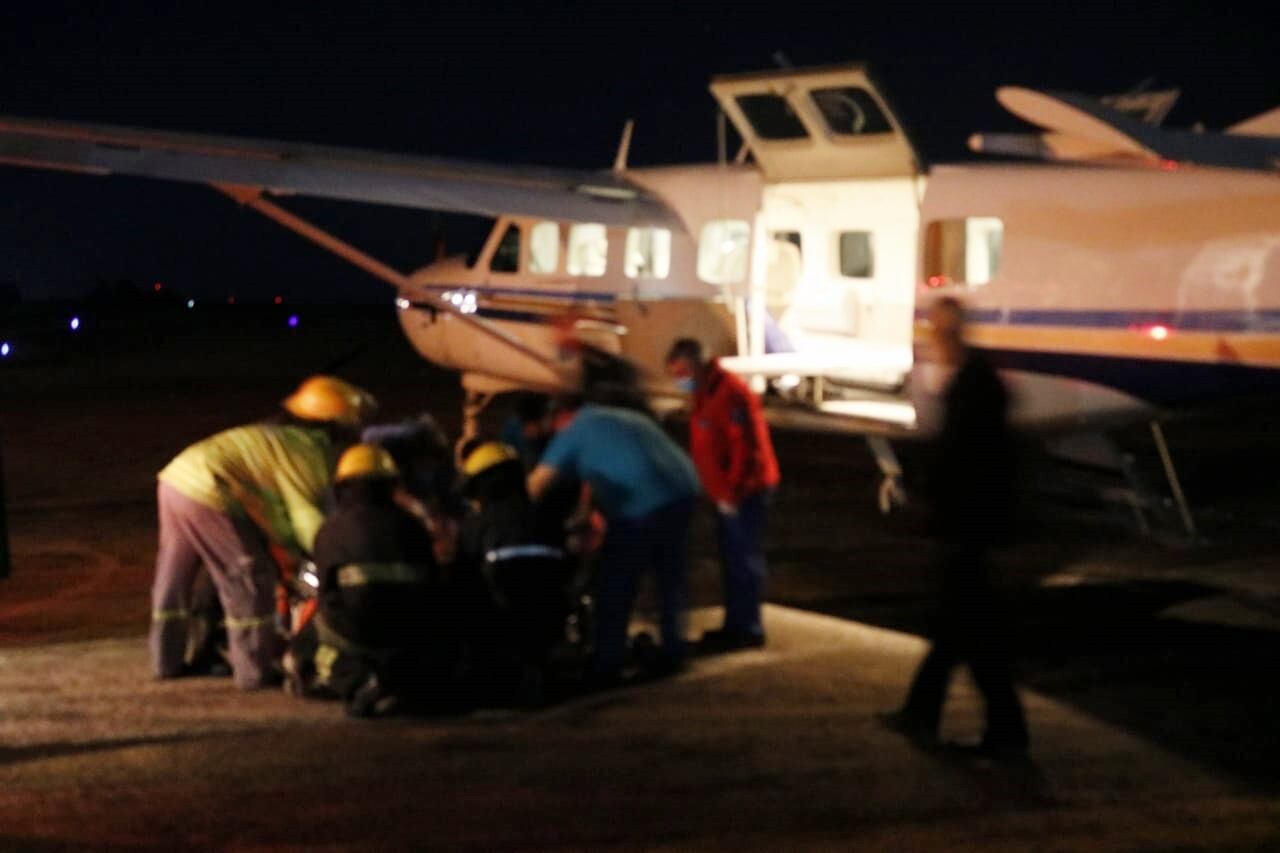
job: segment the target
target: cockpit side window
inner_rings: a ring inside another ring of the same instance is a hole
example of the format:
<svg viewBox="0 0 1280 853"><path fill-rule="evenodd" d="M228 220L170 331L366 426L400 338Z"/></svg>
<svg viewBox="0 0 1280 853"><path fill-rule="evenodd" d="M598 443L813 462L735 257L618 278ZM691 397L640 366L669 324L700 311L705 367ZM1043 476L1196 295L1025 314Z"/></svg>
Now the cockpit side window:
<svg viewBox="0 0 1280 853"><path fill-rule="evenodd" d="M859 136L892 132L892 128L886 116L869 92L859 87L848 86L835 88L817 89L810 92L810 96L831 132L840 136Z"/></svg>
<svg viewBox="0 0 1280 853"><path fill-rule="evenodd" d="M736 98L737 105L742 111L757 136L764 140L788 140L809 138L804 126L785 99L777 95L766 93L741 95Z"/></svg>
<svg viewBox="0 0 1280 853"><path fill-rule="evenodd" d="M518 225L514 223L509 225L493 254L489 267L492 272L513 273L519 272L521 240L520 229Z"/></svg>

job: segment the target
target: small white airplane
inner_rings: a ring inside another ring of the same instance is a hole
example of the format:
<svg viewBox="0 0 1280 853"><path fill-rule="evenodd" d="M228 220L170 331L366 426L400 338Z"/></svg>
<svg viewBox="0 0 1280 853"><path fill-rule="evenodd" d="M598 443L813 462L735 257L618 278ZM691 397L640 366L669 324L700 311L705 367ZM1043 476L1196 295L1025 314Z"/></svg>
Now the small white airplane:
<svg viewBox="0 0 1280 853"><path fill-rule="evenodd" d="M867 434L885 479L880 495L885 510L903 495L890 441L930 429L929 393L944 379L916 346L927 305L941 294L960 296L972 312L971 339L995 360L1014 391L1016 419L1025 425L1081 429L1116 420L1149 418L1187 527L1193 527L1156 419L1168 406L1232 395L1280 390L1280 108L1218 133L1170 131L1157 126L1171 102L1162 92L1141 120L1129 103L1003 87L996 96L1009 110L1046 130L1041 135L975 135L972 149L1049 160L925 166L865 67L852 65L723 76L710 89L745 143L734 159L724 150L717 164L628 169L629 125L610 171L517 168L313 146L0 117L0 164L206 183L357 264L394 287L403 330L424 358L462 372L469 425L493 394L518 388L565 389L578 379L555 345L556 325L569 316L578 336L633 362L654 398L676 399L661 360L675 338L695 335L762 391L768 382L788 404L770 407L776 420ZM270 198L294 194L484 215L497 221L476 261L445 257L406 275L282 209Z"/></svg>

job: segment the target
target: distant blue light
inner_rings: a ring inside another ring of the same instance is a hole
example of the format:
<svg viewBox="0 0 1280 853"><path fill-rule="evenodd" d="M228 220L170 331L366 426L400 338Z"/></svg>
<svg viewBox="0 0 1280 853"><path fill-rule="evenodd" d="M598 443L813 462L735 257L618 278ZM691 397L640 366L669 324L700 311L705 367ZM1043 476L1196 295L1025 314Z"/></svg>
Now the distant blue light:
<svg viewBox="0 0 1280 853"><path fill-rule="evenodd" d="M288 324L290 328L296 328L299 324L299 318L296 314L292 315L288 318Z"/></svg>
<svg viewBox="0 0 1280 853"><path fill-rule="evenodd" d="M79 329L81 324L79 316L74 316L70 319L69 326L72 331L75 331Z"/></svg>
<svg viewBox="0 0 1280 853"><path fill-rule="evenodd" d="M0 357L6 357L10 355L11 349L9 342L0 343Z"/></svg>

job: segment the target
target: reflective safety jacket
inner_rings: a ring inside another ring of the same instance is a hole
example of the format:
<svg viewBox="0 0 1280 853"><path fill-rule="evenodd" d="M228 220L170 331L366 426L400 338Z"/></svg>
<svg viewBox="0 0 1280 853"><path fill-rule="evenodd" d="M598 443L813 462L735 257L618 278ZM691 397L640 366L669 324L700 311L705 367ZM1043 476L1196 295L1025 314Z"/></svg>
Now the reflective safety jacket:
<svg viewBox="0 0 1280 853"><path fill-rule="evenodd" d="M294 425L254 424L226 430L186 448L159 473L158 478L191 499L220 512L250 518L272 543L295 553L312 553L317 531L324 520L323 505L331 480L335 456L327 433L322 429Z"/></svg>
<svg viewBox="0 0 1280 853"><path fill-rule="evenodd" d="M713 363L709 366L706 379L695 392L690 420L690 452L708 497L715 501L735 503L778 484L780 475L768 428L758 399L741 379Z"/></svg>

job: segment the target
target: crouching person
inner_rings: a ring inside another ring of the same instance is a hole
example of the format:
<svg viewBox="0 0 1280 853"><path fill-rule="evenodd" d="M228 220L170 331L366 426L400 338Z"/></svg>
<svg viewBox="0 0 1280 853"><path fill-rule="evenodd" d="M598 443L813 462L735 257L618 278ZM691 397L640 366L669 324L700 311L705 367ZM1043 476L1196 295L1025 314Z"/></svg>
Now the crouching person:
<svg viewBox="0 0 1280 853"><path fill-rule="evenodd" d="M561 639L568 610L567 585L572 568L563 549L564 531L533 506L526 491L524 466L516 449L498 442L486 442L472 449L463 460L463 493L473 509L462 524L454 582L468 656L472 678L501 696L512 696L529 705L540 701L547 667L554 645Z"/></svg>
<svg viewBox="0 0 1280 853"><path fill-rule="evenodd" d="M432 682L432 663L441 653L440 645L432 641L432 630L439 623L432 613L437 582L431 537L421 523L397 504L398 471L389 453L376 445L358 444L348 449L338 461L334 487L335 509L317 533L314 556L319 580L317 616L295 636L285 660L286 686L291 692L342 698L352 716L369 716L389 711L402 698L415 697Z"/></svg>

